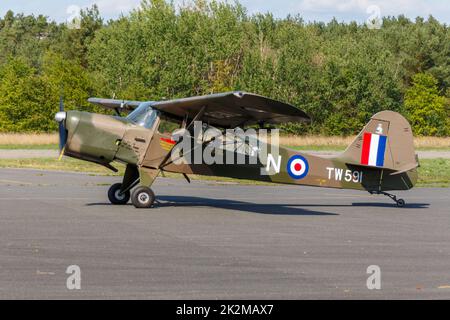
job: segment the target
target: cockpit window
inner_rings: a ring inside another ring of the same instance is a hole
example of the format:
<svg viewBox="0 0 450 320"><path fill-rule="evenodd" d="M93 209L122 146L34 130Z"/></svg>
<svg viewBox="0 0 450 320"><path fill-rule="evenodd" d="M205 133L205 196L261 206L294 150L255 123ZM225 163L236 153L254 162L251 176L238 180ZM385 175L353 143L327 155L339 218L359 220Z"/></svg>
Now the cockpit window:
<svg viewBox="0 0 450 320"><path fill-rule="evenodd" d="M127 119L139 126L141 126L149 129L152 128L156 120L158 115L157 111L151 108L151 103L147 102L143 103L136 109L127 116Z"/></svg>

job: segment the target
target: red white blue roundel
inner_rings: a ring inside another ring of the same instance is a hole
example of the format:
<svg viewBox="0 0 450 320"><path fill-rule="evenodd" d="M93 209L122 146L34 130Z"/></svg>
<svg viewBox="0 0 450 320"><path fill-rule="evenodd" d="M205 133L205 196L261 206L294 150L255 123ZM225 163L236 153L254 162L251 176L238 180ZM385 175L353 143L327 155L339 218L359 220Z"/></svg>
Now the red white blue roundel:
<svg viewBox="0 0 450 320"><path fill-rule="evenodd" d="M291 178L296 179L301 179L307 176L309 169L309 165L307 159L300 155L293 155L289 160L287 164L287 171L291 177Z"/></svg>

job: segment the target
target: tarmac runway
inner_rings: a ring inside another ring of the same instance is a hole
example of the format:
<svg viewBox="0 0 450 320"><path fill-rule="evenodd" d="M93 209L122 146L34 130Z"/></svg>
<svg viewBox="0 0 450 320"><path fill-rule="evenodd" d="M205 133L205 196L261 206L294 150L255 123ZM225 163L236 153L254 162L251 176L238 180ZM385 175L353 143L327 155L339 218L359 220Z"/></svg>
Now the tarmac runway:
<svg viewBox="0 0 450 320"><path fill-rule="evenodd" d="M108 203L106 193L110 184L118 181L118 177L105 177L82 174L0 168L0 299L53 299L132 299L450 299L450 189L419 189L397 193L407 201L406 208L396 208L390 199L361 192L291 186L253 186L196 181L189 185L184 180L160 178L153 188L160 202L154 209L137 210L132 205L113 206ZM81 269L81 290L68 290L66 268L76 264ZM368 290L367 285L367 268L372 265L380 266L381 274L381 290Z"/></svg>

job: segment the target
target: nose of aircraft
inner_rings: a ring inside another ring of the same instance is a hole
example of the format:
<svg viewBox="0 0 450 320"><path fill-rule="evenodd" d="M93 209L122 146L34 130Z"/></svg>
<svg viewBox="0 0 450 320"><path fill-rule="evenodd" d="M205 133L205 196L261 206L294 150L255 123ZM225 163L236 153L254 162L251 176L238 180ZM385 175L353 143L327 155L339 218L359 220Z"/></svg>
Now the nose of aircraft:
<svg viewBox="0 0 450 320"><path fill-rule="evenodd" d="M64 111L64 107L60 105L60 111L56 113L54 119L58 123L59 129L59 149L62 155L64 150L67 151L68 147L68 143L69 137L73 135L80 121L81 115L79 111Z"/></svg>
<svg viewBox="0 0 450 320"><path fill-rule="evenodd" d="M119 143L122 139L124 134L127 129L128 122L121 118L105 115L72 110L67 112L61 111L55 115L55 121L58 122L60 130L60 147L64 155L73 157L98 163L108 163L112 161L119 147Z"/></svg>
<svg viewBox="0 0 450 320"><path fill-rule="evenodd" d="M56 113L55 117L55 121L59 123L63 123L61 122L65 121L66 117L67 117L67 113L65 112L60 112Z"/></svg>

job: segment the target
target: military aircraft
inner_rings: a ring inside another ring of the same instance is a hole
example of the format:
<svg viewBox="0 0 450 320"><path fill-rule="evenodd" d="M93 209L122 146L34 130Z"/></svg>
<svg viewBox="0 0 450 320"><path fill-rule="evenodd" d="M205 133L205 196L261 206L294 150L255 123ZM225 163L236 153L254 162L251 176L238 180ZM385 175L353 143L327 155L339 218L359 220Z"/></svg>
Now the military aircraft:
<svg viewBox="0 0 450 320"><path fill-rule="evenodd" d="M227 129L270 126L291 122L311 122L310 116L292 105L254 94L239 91L202 96L160 101L131 101L91 98L87 101L117 112L116 116L74 111L64 111L62 101L55 119L59 124L61 157L63 155L96 163L117 172L111 163L115 161L126 164L123 181L110 186L108 197L112 204L121 205L128 203L130 199L136 208L149 208L154 205L155 195L150 188L157 177L165 172L180 173L190 182L189 174L249 179L284 184L293 184L320 187L361 190L388 196L400 207L404 207L405 201L386 191L411 189L417 181L418 158L414 151L412 130L407 120L397 112L383 111L375 114L343 153L334 157L321 157L267 143L267 155L257 157L256 163L179 163L172 158L173 150L186 139L196 139L192 133L194 123L203 122L203 130L214 128L223 132ZM248 145L248 141L235 135L232 139L239 140L241 147L219 148L222 157L250 156L259 149ZM202 137L200 144L202 151L214 142L212 138ZM180 156L195 150L181 151Z"/></svg>

